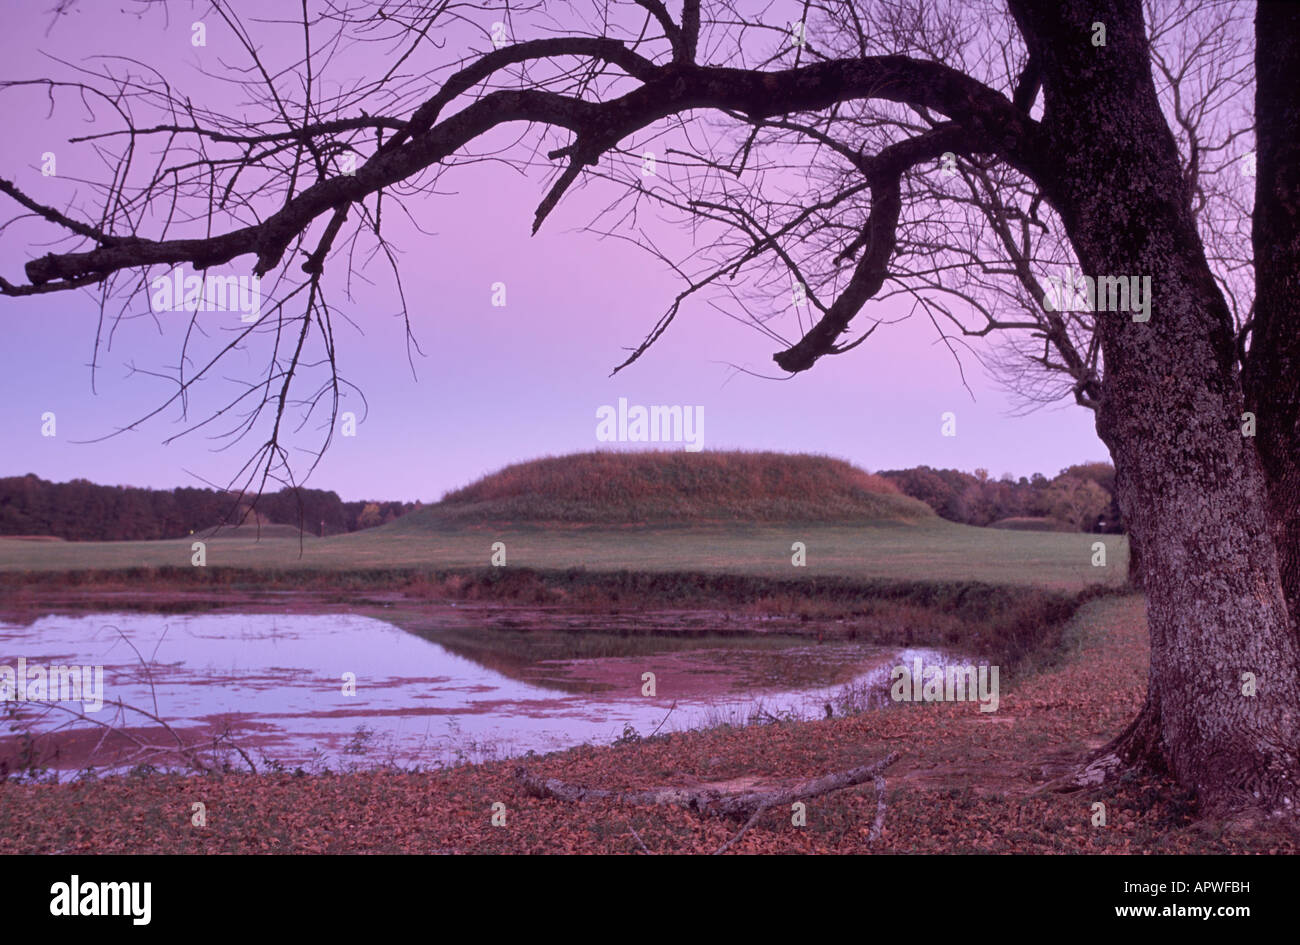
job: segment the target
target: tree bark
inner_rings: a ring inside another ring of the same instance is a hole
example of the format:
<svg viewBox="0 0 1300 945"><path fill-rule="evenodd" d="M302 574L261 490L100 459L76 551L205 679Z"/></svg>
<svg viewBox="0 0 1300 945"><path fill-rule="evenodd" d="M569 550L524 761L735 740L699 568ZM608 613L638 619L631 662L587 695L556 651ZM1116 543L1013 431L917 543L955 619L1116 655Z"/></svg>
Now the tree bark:
<svg viewBox="0 0 1300 945"><path fill-rule="evenodd" d="M1130 587L1136 590L1141 590L1144 586L1142 556L1140 547L1131 532L1128 536L1129 540L1129 557L1127 577L1127 582Z"/></svg>
<svg viewBox="0 0 1300 945"><path fill-rule="evenodd" d="M1256 204L1251 224L1256 288L1251 344L1242 378L1249 410L1255 414L1257 427L1255 443L1268 484L1269 516L1278 553L1281 577L1293 627L1300 628L1300 312L1297 305L1300 294L1300 105L1295 92L1300 80L1300 7L1292 3L1261 2L1256 15Z"/></svg>
<svg viewBox="0 0 1300 945"><path fill-rule="evenodd" d="M1129 551L1127 573L1127 583L1133 590L1140 590L1144 587L1143 576L1143 562L1140 545L1129 523L1131 512L1125 507L1121 498L1130 494L1125 482L1126 471L1117 467L1113 488L1121 520L1124 524L1123 530L1127 537Z"/></svg>
<svg viewBox="0 0 1300 945"><path fill-rule="evenodd" d="M1181 783L1196 790L1204 813L1227 816L1245 810L1292 814L1300 800L1300 668L1270 528L1264 475L1254 448L1239 430L1245 400L1235 366L1235 338L1229 312L1206 261L1191 212L1174 141L1156 99L1140 3L1120 0L1083 10L1074 4L1041 4L1015 0L1011 7L1031 49L1043 62L1044 131L1060 164L1045 188L1061 216L1086 275L1151 276L1150 321L1134 321L1131 312L1097 312L1105 371L1096 429L1124 473L1118 498L1142 557L1151 641L1148 701L1137 723L1111 747L1133 763L1145 760L1167 768ZM1091 44L1097 22L1105 24L1106 45Z"/></svg>

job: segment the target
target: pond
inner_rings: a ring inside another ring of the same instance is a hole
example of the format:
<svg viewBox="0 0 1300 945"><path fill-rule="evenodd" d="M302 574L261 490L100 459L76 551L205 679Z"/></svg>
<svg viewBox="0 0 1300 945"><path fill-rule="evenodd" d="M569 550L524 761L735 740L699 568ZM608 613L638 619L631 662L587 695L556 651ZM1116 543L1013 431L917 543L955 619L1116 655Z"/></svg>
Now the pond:
<svg viewBox="0 0 1300 945"><path fill-rule="evenodd" d="M37 735L34 747L41 763L65 778L90 765L101 772L122 771L145 761L158 767L179 767L175 745L214 747L236 767L337 770L386 764L423 768L508 757L722 723L740 724L778 718L818 718L887 704L891 668L901 664L943 665L951 659L939 650L842 644L824 646L792 639L671 647L626 655L555 659L555 646L530 648L527 634L494 637L496 659L466 645L464 628L440 641L437 629L414 631L359 613L221 613L191 614L109 613L45 615L28 623L0 622L0 690L9 681L3 757L14 768L26 743L13 734L20 729ZM80 667L79 680L52 667Z"/></svg>

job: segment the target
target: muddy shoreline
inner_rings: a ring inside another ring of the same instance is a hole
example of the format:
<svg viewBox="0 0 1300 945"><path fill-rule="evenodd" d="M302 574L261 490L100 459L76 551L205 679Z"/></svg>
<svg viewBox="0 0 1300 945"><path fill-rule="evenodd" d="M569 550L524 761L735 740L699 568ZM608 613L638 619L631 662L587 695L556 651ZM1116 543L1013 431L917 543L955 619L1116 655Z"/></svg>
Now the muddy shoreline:
<svg viewBox="0 0 1300 945"><path fill-rule="evenodd" d="M24 703L20 711L28 723L43 718L35 742L11 733L0 738L0 773L31 771L33 764L68 773L90 767L116 769L142 765L234 768L255 771L266 759L294 755L292 725L318 727L332 718L383 729L385 718L399 717L406 724L498 714L549 725L559 700L628 700L640 692L640 674L651 665L665 690L686 704L733 700L739 691L775 691L846 682L882 658L873 646L839 642L821 646L827 625L794 617L734 613L726 608L586 608L504 602L424 599L394 590L342 595L336 592L222 589L218 591L65 588L0 603L0 622L19 632L1 658L39 651L46 630L22 643L21 629L59 616L81 620L114 613L125 627L131 617L198 619L211 617L244 618L253 625L286 617L368 618L439 647L551 697L538 701L517 694L509 699L484 695L444 707L421 704L421 691L457 691L459 684L402 670L403 702L336 710L315 702L267 726L257 711L227 706L211 713L173 712L167 702L157 725L110 705L109 716L84 717L72 728L50 733L48 718L64 719L61 711ZM144 655L118 652L115 673L152 678L155 670L169 678L181 664L146 665ZM173 685L247 688L258 675L211 674L200 679L170 680ZM335 765L350 752L346 732L323 735ZM328 655L332 644L310 638L309 648ZM128 706L148 705L149 691L127 701ZM391 684L369 679L370 693Z"/></svg>
<svg viewBox="0 0 1300 945"><path fill-rule="evenodd" d="M516 574L455 576L402 586L377 582L355 588L240 586L220 581L194 586L125 582L66 585L52 583L0 584L0 621L20 628L50 617L83 618L105 613L185 617L368 617L425 640L506 678L573 698L618 698L638 690L641 671L652 665L666 689L687 700L726 699L744 686L804 689L843 683L879 656L866 657L870 648L929 648L973 661L992 661L1012 670L1022 658L1052 653L1064 622L1089 595L1064 596L971 585L828 585L827 600L814 594L819 584L801 585L799 595L772 593L789 582L737 582L727 578L614 574ZM219 713L175 722L177 731L150 724L130 733L139 741L161 745L211 743L215 732L274 758L280 733L262 729L256 714L225 707ZM78 732L38 748L63 771L83 766L100 743ZM451 716L505 710L485 697L481 705L443 713L405 702L401 715ZM21 769L26 744L12 736L0 739L0 768ZM548 710L525 699L508 711L522 719L542 719ZM256 770L252 760L226 751L227 764ZM331 714L312 707L301 717L314 725ZM353 716L377 719L393 711L352 712ZM334 734L331 748L347 752L344 739ZM675 588L687 590L680 604L671 600ZM583 593L596 585L601 594Z"/></svg>
<svg viewBox="0 0 1300 945"><path fill-rule="evenodd" d="M738 613L728 607L593 607L580 609L564 604L526 604L509 601L432 599L396 590L379 590L345 595L330 590L284 590L224 588L219 591L168 589L111 588L45 589L0 600L0 620L26 624L41 616L59 613L129 612L168 614L220 613L264 613L305 614L346 612L412 619L428 629L487 629L676 635L793 635L815 639L826 630L799 616Z"/></svg>

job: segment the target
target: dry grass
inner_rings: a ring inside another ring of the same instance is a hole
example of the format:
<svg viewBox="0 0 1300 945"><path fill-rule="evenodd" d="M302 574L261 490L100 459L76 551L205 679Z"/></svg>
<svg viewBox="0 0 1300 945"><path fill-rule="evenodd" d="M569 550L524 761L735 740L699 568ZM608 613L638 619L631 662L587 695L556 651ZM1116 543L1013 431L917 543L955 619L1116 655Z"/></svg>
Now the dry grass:
<svg viewBox="0 0 1300 945"><path fill-rule="evenodd" d="M608 524L752 522L798 521L811 522L923 521L934 517L928 506L902 495L894 484L838 459L814 455L765 452L604 451L546 458L515 464L447 495L441 503L412 516L406 527L422 527L428 523L549 522L572 524Z"/></svg>

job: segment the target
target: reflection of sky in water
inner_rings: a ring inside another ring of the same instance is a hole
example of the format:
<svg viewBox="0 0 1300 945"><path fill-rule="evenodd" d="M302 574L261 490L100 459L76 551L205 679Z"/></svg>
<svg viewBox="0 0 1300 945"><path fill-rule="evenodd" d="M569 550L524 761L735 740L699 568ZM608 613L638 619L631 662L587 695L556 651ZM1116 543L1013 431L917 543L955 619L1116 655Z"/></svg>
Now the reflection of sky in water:
<svg viewBox="0 0 1300 945"><path fill-rule="evenodd" d="M32 664L104 665L104 698L154 710L176 728L220 728L222 716L258 733L253 758L267 757L288 765L305 764L318 749L334 767L340 759L425 765L553 750L587 742L607 745L629 725L645 736L655 729L678 730L720 721L744 722L758 706L775 715L823 716L825 702L836 706L844 686L736 692L723 697L675 700L661 690L655 698L641 697L638 691L571 694L516 680L379 620L351 614L327 615L208 614L204 615L100 614L46 616L25 627L0 622L0 664L15 666L20 655ZM871 705L886 697L890 668L919 656L928 664L943 663L942 653L917 648L890 653L877 650L872 668L849 685L872 691ZM374 732L367 755L347 756L344 750L362 725ZM356 696L343 695L343 673L356 674ZM129 713L127 724L148 725L147 719ZM114 709L107 706L94 718L108 722ZM873 650L863 647L864 662Z"/></svg>

